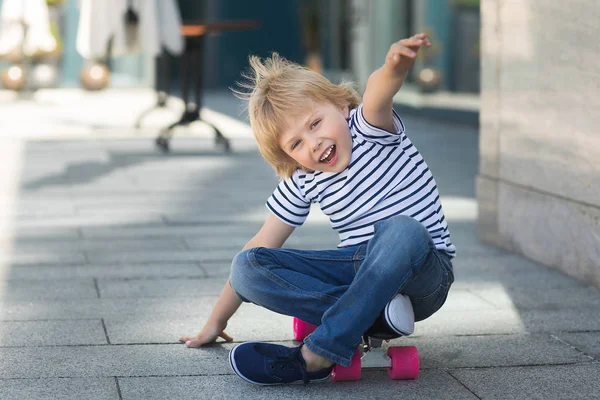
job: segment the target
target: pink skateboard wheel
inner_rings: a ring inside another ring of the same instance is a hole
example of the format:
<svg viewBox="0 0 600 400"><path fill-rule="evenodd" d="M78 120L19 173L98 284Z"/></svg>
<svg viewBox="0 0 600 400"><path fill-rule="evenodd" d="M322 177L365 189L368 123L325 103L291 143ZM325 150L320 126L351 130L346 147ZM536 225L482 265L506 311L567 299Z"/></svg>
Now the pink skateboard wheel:
<svg viewBox="0 0 600 400"><path fill-rule="evenodd" d="M317 328L316 326L294 317L293 320L293 338L297 341L301 341L311 333Z"/></svg>
<svg viewBox="0 0 600 400"><path fill-rule="evenodd" d="M388 375L392 380L407 379L415 379L418 377L420 366L420 360L417 348L413 346L405 346L401 347L392 347L388 348L387 354L390 359L391 363L388 369Z"/></svg>
<svg viewBox="0 0 600 400"><path fill-rule="evenodd" d="M361 373L361 354L358 350L353 356L351 363L349 367L344 367L338 364L335 365L331 373L331 378L333 382L348 381L355 381L360 379Z"/></svg>

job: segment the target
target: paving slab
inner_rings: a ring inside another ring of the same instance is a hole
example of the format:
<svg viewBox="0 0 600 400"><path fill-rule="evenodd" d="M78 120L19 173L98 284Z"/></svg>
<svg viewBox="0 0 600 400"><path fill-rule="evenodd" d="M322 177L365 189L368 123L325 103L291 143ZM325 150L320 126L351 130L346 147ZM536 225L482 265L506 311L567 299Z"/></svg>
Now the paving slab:
<svg viewBox="0 0 600 400"><path fill-rule="evenodd" d="M18 239L5 247L15 252L36 252L41 251L45 252L68 253L87 250L94 251L130 250L130 251L142 249L167 250L185 250L189 248L183 239L168 238L154 239L114 239L98 240L80 239L76 240L70 239L57 239L53 240L39 239Z"/></svg>
<svg viewBox="0 0 600 400"><path fill-rule="evenodd" d="M7 266L14 266L32 264L40 265L51 264L59 264L63 265L68 264L77 264L86 263L87 261L85 254L80 251L72 251L58 252L51 250L47 250L37 249L31 252L22 252L17 249L4 250L0 255L0 265Z"/></svg>
<svg viewBox="0 0 600 400"><path fill-rule="evenodd" d="M8 242L17 241L20 239L50 241L58 240L75 239L80 238L80 234L77 228L44 227L15 227L14 225L10 232L0 232L0 235L5 236L12 239Z"/></svg>
<svg viewBox="0 0 600 400"><path fill-rule="evenodd" d="M422 371L418 379L414 381L391 381L384 370L377 371L364 371L360 381L333 383L328 381L306 385L301 384L284 386L257 386L242 382L236 376L200 376L129 378L118 378L123 400L160 400L168 398L172 400L211 399L246 399L250 400L277 399L329 399L333 400L362 399L384 400L395 399L456 399L473 400L478 398L444 371Z"/></svg>
<svg viewBox="0 0 600 400"><path fill-rule="evenodd" d="M237 236L228 236L226 240L219 236L196 238L188 238L184 241L191 250L203 250L220 249L225 248L239 251L257 232L252 234ZM312 250L327 249L336 249L339 242L337 235L331 234L327 231L313 235L301 234L294 235L287 240L284 247L288 248Z"/></svg>
<svg viewBox="0 0 600 400"><path fill-rule="evenodd" d="M103 251L85 251L85 254L90 263L105 264L157 263L180 262L188 263L191 262L199 262L221 260L232 260L237 252L226 249L215 249L215 251L208 252L187 250L188 251L166 250L145 250L131 251L127 250Z"/></svg>
<svg viewBox="0 0 600 400"><path fill-rule="evenodd" d="M211 310L204 306L202 311L195 314L185 313L179 313L169 316L155 316L121 317L117 315L105 318L107 334L112 344L163 343L176 343L181 336L194 335L200 331ZM245 341L290 341L293 337L292 317L275 314L255 306L250 306L240 310L228 323L226 331L236 342Z"/></svg>
<svg viewBox="0 0 600 400"><path fill-rule="evenodd" d="M0 320L20 321L51 319L94 319L120 317L134 318L148 315L165 317L172 316L188 316L199 324L208 316L217 299L217 294L209 297L186 297L172 298L158 297L134 298L130 297L116 298L80 298L76 299L70 298L54 299L10 300L4 299L0 304Z"/></svg>
<svg viewBox="0 0 600 400"><path fill-rule="evenodd" d="M536 287L544 287L549 289L565 287L586 287L587 285L558 271L525 259L516 255L499 255L492 257L482 256L458 257L453 260L455 275L459 275L461 279L459 283L480 283L485 284L489 282L499 282L506 286L536 285Z"/></svg>
<svg viewBox="0 0 600 400"><path fill-rule="evenodd" d="M529 400L533 399L544 400L585 399L600 399L600 363L579 365L522 367L504 368L484 368L453 370L449 372L481 399L500 399Z"/></svg>
<svg viewBox="0 0 600 400"><path fill-rule="evenodd" d="M154 344L152 345L119 345L39 347L12 347L0 348L0 378L112 377L147 376L210 375L232 374L227 360L231 344L215 345L201 349L191 349L182 344Z"/></svg>
<svg viewBox="0 0 600 400"><path fill-rule="evenodd" d="M67 299L72 299L95 298L99 296L93 279L79 279L44 281L36 280L11 280L5 279L5 281L0 283L3 287L2 293L3 301L20 300L25 300L29 301L36 300Z"/></svg>
<svg viewBox="0 0 600 400"><path fill-rule="evenodd" d="M600 362L600 331L596 331L592 332L563 332L552 334L559 340L561 340L594 359Z"/></svg>
<svg viewBox="0 0 600 400"><path fill-rule="evenodd" d="M107 344L106 337L102 321L98 320L47 320L43 321L6 321L0 322L0 347L51 346L72 345Z"/></svg>
<svg viewBox="0 0 600 400"><path fill-rule="evenodd" d="M391 341L389 345L413 345L418 348L421 358L421 368L442 368L447 369L461 367L494 367L582 363L591 362L590 358L562 342L557 340L546 334L516 334L512 335L459 336L439 337L408 337Z"/></svg>
<svg viewBox="0 0 600 400"><path fill-rule="evenodd" d="M98 285L100 296L105 298L114 297L179 297L205 295L216 295L220 294L227 280L226 278L190 278L185 279L177 278L164 279L164 278L147 279L141 278L134 278L126 280L118 280L98 279Z"/></svg>
<svg viewBox="0 0 600 400"><path fill-rule="evenodd" d="M33 379L0 379L0 399L36 400L41 399L64 400L121 400L117 386L116 378L35 378Z"/></svg>
<svg viewBox="0 0 600 400"><path fill-rule="evenodd" d="M552 311L557 311L567 309L591 308L600 311L600 289L583 285L579 283L575 283L567 279L563 280L552 278L553 283L548 283L549 279L540 276L540 280L529 279L510 285L504 283L501 288L497 287L470 288L469 291L490 303L502 308L511 308L515 307L521 310L531 310L536 309Z"/></svg>
<svg viewBox="0 0 600 400"><path fill-rule="evenodd" d="M415 335L475 335L548 332L589 331L600 331L600 321L597 317L598 311L592 308L582 309L547 310L518 310L514 308L507 308L495 310L455 311L448 310L443 308L427 320L417 323L415 329Z"/></svg>
<svg viewBox="0 0 600 400"><path fill-rule="evenodd" d="M158 224L163 222L162 216L152 213L143 213L138 215L124 214L109 216L85 216L34 218L36 219L20 219L15 222L16 229L30 228L31 229L56 227L59 228L75 228L85 226L111 226L115 227L119 226L153 224Z"/></svg>
<svg viewBox="0 0 600 400"><path fill-rule="evenodd" d="M109 279L160 278L170 278L174 277L183 278L204 278L208 276L204 269L198 264L188 263L167 263L161 264L156 264L92 265L71 265L67 266L57 265L48 265L44 266L36 265L22 265L17 268L12 268L5 274L11 279L44 280L57 280L89 278Z"/></svg>
<svg viewBox="0 0 600 400"><path fill-rule="evenodd" d="M147 224L143 226L123 226L116 230L111 227L98 226L81 228L82 237L90 239L123 238L140 238L171 237L208 236L206 237L233 234L237 234L251 238L262 226L261 222L254 221L246 224L208 224L192 224L166 225L162 223L158 224Z"/></svg>

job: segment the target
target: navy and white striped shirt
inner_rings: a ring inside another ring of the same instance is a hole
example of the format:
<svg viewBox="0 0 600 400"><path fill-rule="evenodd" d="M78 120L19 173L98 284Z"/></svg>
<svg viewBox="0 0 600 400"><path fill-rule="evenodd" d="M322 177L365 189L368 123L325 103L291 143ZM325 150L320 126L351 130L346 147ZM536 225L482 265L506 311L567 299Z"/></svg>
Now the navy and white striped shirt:
<svg viewBox="0 0 600 400"><path fill-rule="evenodd" d="M329 218L333 229L340 234L340 248L368 241L373 236L375 223L395 215L407 215L421 222L428 230L437 249L445 251L451 256L455 256L455 248L451 241L435 180L421 155L405 134L405 126L394 110L393 116L396 133L392 133L369 124L362 115L362 104L350 112L349 124L353 145L350 163L346 169L338 173L296 170L290 178L282 180L265 204L282 222L295 227L302 225L308 216L311 203L319 203L321 209Z"/></svg>

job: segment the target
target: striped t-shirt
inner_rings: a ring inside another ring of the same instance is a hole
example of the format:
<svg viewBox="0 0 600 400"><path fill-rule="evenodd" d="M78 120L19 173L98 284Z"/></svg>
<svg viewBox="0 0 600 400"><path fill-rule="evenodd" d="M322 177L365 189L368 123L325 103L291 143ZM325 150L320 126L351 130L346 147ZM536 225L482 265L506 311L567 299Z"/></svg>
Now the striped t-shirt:
<svg viewBox="0 0 600 400"><path fill-rule="evenodd" d="M265 205L284 223L296 227L302 225L308 216L311 203L319 203L321 210L329 217L332 228L339 233L340 241L339 248L366 242L373 236L375 223L395 215L407 215L421 222L428 230L437 249L445 251L451 256L455 256L455 248L451 241L435 180L421 155L405 134L405 126L394 110L393 117L396 132L392 133L369 124L364 118L361 105L350 112L349 125L353 143L350 165L339 173L297 170L290 178L281 181Z"/></svg>

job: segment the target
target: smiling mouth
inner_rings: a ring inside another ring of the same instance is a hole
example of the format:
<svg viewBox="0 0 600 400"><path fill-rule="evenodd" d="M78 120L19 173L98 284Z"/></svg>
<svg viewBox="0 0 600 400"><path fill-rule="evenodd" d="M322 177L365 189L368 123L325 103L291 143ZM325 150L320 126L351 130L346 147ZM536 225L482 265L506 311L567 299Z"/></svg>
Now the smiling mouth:
<svg viewBox="0 0 600 400"><path fill-rule="evenodd" d="M319 162L323 163L328 164L333 160L336 154L336 146L332 145L323 153L319 161Z"/></svg>

